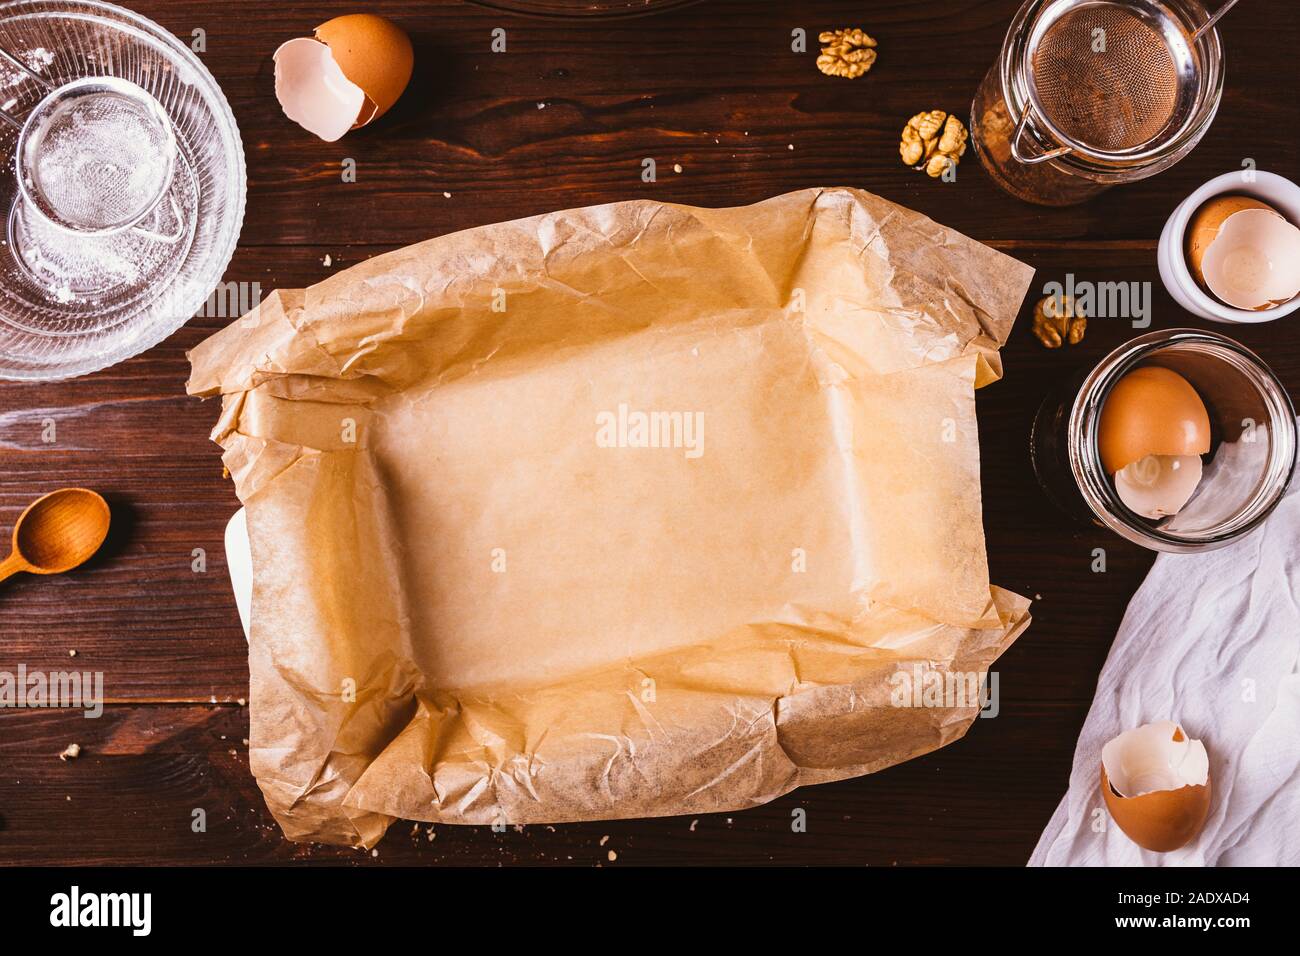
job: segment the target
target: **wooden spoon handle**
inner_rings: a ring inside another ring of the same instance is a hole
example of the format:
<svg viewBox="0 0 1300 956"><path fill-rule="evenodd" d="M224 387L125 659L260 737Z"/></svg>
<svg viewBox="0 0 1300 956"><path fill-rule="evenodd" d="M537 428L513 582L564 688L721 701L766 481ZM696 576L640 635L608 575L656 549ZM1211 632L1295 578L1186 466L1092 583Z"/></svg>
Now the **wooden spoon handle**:
<svg viewBox="0 0 1300 956"><path fill-rule="evenodd" d="M0 563L0 581L3 581L16 573L27 569L27 563L19 552L13 551L5 560Z"/></svg>

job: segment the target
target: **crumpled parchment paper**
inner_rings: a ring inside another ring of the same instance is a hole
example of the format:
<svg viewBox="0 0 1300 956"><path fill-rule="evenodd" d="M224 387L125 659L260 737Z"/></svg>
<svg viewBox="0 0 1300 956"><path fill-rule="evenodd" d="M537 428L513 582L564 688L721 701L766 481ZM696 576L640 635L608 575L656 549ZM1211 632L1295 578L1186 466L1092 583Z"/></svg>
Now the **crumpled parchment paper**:
<svg viewBox="0 0 1300 956"><path fill-rule="evenodd" d="M798 786L867 774L960 738L980 709L977 696L934 698L905 690L923 674L951 687L980 676L1028 623L1028 600L989 585L982 525L974 389L1000 376L998 355L1032 276L1031 268L870 193L809 188L744 208L702 209L641 200L577 209L451 234L369 260L305 290L283 290L191 352L190 393L224 399L215 437L247 511L254 570L251 643L251 769L289 838L373 845L394 818L464 824L521 824L735 810L769 801Z"/></svg>

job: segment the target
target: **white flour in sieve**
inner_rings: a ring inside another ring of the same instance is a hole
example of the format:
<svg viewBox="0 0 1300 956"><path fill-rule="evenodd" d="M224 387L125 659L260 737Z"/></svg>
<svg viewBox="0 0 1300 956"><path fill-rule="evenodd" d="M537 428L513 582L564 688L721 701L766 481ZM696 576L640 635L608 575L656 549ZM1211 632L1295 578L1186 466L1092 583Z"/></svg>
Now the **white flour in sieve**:
<svg viewBox="0 0 1300 956"><path fill-rule="evenodd" d="M54 109L32 139L33 148L25 163L31 188L54 218L70 228L94 231L119 227L133 221L156 202L171 172L168 132L138 100L110 91L74 99Z"/></svg>

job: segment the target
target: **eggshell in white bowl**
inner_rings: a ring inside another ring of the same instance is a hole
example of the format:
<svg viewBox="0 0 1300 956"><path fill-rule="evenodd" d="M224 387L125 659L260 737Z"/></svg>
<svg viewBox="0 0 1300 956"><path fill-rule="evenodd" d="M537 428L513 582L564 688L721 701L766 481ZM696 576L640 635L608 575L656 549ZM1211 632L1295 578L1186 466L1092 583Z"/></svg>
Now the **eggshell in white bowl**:
<svg viewBox="0 0 1300 956"><path fill-rule="evenodd" d="M1223 174L1210 180L1194 191L1177 207L1166 222L1158 244L1158 264L1163 284L1177 303L1191 313L1210 320L1238 324L1257 324L1285 317L1300 309L1300 296L1280 305L1262 310L1239 309L1222 303L1199 286L1190 269L1186 253L1187 230L1194 215L1207 202L1216 196L1234 194L1254 197L1276 210L1291 223L1300 224L1300 186L1285 177L1259 170L1243 170Z"/></svg>
<svg viewBox="0 0 1300 956"><path fill-rule="evenodd" d="M1240 309L1263 310L1284 304L1300 293L1300 229L1272 211L1260 209L1244 209L1228 217L1205 252L1202 262L1202 271L1209 290L1223 302Z"/></svg>

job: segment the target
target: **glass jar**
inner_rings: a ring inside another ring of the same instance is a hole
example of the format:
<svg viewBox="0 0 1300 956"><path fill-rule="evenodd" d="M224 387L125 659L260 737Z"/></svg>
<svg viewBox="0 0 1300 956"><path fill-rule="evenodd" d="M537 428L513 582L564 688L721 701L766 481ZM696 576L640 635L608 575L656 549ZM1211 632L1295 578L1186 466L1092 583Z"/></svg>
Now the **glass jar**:
<svg viewBox="0 0 1300 956"><path fill-rule="evenodd" d="M1012 22L998 58L984 78L972 104L970 128L976 152L990 177L1007 192L1032 203L1059 206L1081 203L1113 185L1149 177L1176 163L1200 141L1217 111L1223 87L1223 58L1217 29L1208 25L1211 17L1197 0L1026 0Z"/></svg>
<svg viewBox="0 0 1300 956"><path fill-rule="evenodd" d="M1144 547L1158 551L1186 553L1223 547L1258 527L1284 495L1297 461L1297 433L1295 411L1284 387L1258 356L1227 336L1188 328L1146 333L1112 352L1093 368L1074 377L1046 397L1035 418L1031 435L1031 456L1038 480L1046 494L1069 514L1107 528ZM1114 384L1134 368L1156 365L1177 372L1191 383L1206 406L1211 424L1211 448L1204 458L1203 476L1189 502L1175 515L1152 520L1135 514L1118 498L1112 478L1102 467L1097 434L1101 410Z"/></svg>

